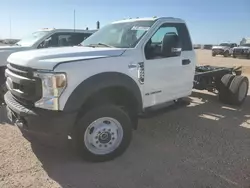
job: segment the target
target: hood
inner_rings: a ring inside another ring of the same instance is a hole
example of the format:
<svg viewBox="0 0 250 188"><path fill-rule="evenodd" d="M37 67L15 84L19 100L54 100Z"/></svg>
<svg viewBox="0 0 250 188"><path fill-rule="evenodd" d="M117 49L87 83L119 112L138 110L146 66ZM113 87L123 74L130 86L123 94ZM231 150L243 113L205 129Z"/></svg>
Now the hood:
<svg viewBox="0 0 250 188"><path fill-rule="evenodd" d="M29 67L36 69L53 70L53 69L58 63L74 61L87 60L99 58L111 57L118 56L122 55L125 50L126 49L112 48L103 48L95 47L97 48L87 47L81 47L75 46L77 47L68 47L54 48L37 50L33 50L21 52L14 53L8 58L8 62L14 63L14 64L22 66Z"/></svg>
<svg viewBox="0 0 250 188"><path fill-rule="evenodd" d="M7 63L7 59L9 56L11 54L15 52L20 51L27 49L26 47L16 46L0 46L0 66L5 66Z"/></svg>
<svg viewBox="0 0 250 188"><path fill-rule="evenodd" d="M18 50L23 48L25 47L19 46L14 45L12 46L0 46L0 51L13 50Z"/></svg>
<svg viewBox="0 0 250 188"><path fill-rule="evenodd" d="M227 46L213 46L212 49L222 49L229 48Z"/></svg>

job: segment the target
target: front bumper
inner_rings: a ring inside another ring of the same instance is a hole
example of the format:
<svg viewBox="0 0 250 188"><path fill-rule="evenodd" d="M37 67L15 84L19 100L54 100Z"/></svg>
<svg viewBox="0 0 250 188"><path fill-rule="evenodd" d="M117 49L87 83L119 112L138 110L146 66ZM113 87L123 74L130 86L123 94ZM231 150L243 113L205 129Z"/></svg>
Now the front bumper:
<svg viewBox="0 0 250 188"><path fill-rule="evenodd" d="M236 57L250 58L250 53L246 53L242 52L243 53L237 53L233 52L233 56Z"/></svg>
<svg viewBox="0 0 250 188"><path fill-rule="evenodd" d="M222 49L212 49L212 53L218 55L224 55L224 50Z"/></svg>
<svg viewBox="0 0 250 188"><path fill-rule="evenodd" d="M49 135L53 137L65 138L66 140L70 133L75 121L77 113L71 113L57 112L48 110L44 110L36 108L29 108L17 102L9 91L5 94L4 99L7 105L7 111L9 119L22 130L35 133Z"/></svg>

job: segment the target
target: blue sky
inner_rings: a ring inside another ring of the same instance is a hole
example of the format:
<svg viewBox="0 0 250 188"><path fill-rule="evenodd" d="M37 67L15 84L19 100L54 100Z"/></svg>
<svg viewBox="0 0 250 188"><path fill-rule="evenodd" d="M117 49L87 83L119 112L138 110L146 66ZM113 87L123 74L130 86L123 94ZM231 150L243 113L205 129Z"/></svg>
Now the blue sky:
<svg viewBox="0 0 250 188"><path fill-rule="evenodd" d="M12 37L16 38L20 38L38 29L46 27L65 28L73 28L73 11L76 10L76 28L83 29L87 27L91 28L95 28L97 19L101 22L101 26L115 20L132 17L170 16L184 19L187 23L194 43L217 43L226 41L239 42L244 37L250 36L250 0L162 0L87 0L1 0L0 5L1 8L0 13L0 38L9 38L10 34L10 17L11 19Z"/></svg>

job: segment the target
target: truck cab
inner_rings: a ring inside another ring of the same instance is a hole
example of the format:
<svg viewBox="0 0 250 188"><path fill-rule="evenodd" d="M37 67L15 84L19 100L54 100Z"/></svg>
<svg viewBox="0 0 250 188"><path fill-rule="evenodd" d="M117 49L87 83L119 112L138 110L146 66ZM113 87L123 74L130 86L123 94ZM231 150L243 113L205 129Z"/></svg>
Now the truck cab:
<svg viewBox="0 0 250 188"><path fill-rule="evenodd" d="M7 113L10 120L22 130L60 136L65 139L69 137L73 140L77 149L83 158L92 161L104 161L113 159L122 154L129 145L132 135L132 130L137 128L138 115L144 113L147 109L190 95L192 91L195 72L196 59L188 29L184 21L178 18L166 17L152 18L129 19L114 22L103 27L81 43L81 46L35 50L14 53L10 55L5 73L8 91L4 96L7 107Z"/></svg>
<svg viewBox="0 0 250 188"><path fill-rule="evenodd" d="M25 37L18 42L13 45L9 46L1 46L0 49L0 103L1 105L1 100L3 97L4 89L5 88L4 81L5 83L4 75L4 71L6 67L7 63L7 59L9 55L15 52L22 51L37 49L49 48L53 47L57 47L74 46L79 44L88 37L96 31L97 30L85 30L63 29L56 29L44 28L37 31L36 31Z"/></svg>

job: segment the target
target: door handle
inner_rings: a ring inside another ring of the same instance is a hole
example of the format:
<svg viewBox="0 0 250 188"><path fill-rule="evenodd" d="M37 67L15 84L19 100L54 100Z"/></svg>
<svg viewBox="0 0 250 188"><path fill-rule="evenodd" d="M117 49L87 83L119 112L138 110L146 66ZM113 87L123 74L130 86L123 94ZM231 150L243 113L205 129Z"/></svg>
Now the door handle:
<svg viewBox="0 0 250 188"><path fill-rule="evenodd" d="M182 61L182 65L187 65L191 63L191 60L189 59L183 59Z"/></svg>

